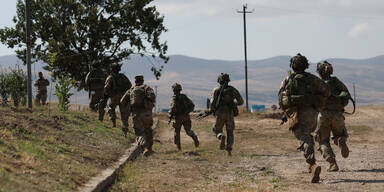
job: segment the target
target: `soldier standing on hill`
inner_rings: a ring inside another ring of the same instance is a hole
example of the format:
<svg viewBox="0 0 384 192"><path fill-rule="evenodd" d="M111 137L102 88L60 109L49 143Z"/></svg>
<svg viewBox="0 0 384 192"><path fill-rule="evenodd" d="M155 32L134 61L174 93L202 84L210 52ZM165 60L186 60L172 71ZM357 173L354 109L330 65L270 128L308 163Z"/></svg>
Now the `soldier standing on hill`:
<svg viewBox="0 0 384 192"><path fill-rule="evenodd" d="M90 101L89 106L91 110L95 112L97 111L102 114L103 117L104 115L104 108L101 112L97 106L98 103L103 99L104 93L104 85L106 77L106 73L102 70L100 64L102 63L96 63L94 64L93 65L93 69L86 75L85 82L87 86L90 93Z"/></svg>
<svg viewBox="0 0 384 192"><path fill-rule="evenodd" d="M47 86L49 86L49 81L45 78L44 77L42 72L40 72L38 73L39 77L34 83L34 86L37 87L37 94L35 99L35 103L38 105L42 104L43 105L47 104L46 103L47 97Z"/></svg>
<svg viewBox="0 0 384 192"><path fill-rule="evenodd" d="M231 81L230 80L229 75L221 73L218 78L217 82L221 85L215 88L211 94L210 107L210 112L212 112L216 118L213 130L215 133L217 138L221 141L220 146L220 150L227 150L229 156L231 156L232 146L234 142L234 134L233 134L235 127L234 117L238 115L238 110L237 106L242 105L244 101L237 89L227 84ZM223 129L224 125L226 126L227 140L226 139L227 144L225 144L225 136L223 133Z"/></svg>
<svg viewBox="0 0 384 192"><path fill-rule="evenodd" d="M136 136L138 136L139 142L143 145L146 150L144 154L146 157L154 152L152 148L153 142L153 132L152 127L153 123L152 110L155 105L156 101L156 97L153 89L144 83L144 79L143 75L136 75L135 78L135 85L128 90L124 95L121 100L121 104L130 109L132 113L133 126Z"/></svg>
<svg viewBox="0 0 384 192"><path fill-rule="evenodd" d="M314 75L305 72L309 65L307 58L298 53L297 55L291 58L290 65L294 72L284 79L279 90L279 103L281 110L282 108L288 118L289 128L300 142L298 149L304 152L304 156L308 165L309 172L312 173L311 183L318 183L320 179L321 166L316 165L314 146L314 140L311 132L315 131L318 112L320 111L324 105L325 99L330 95L330 91L327 85L320 79Z"/></svg>
<svg viewBox="0 0 384 192"><path fill-rule="evenodd" d="M348 102L351 97L349 92L347 88L337 77L331 76L333 69L331 64L326 61L317 64L317 71L322 80L329 86L331 91L331 95L326 101L323 111L321 111L318 117L318 126L316 132L316 139L319 143L319 150L323 156L326 161L329 162L329 166L328 171L337 171L339 170L338 166L336 162L335 155L331 147L330 142L330 135L332 131L333 136L332 138L335 144L338 145L341 150L341 153L344 158L347 158L349 154L349 150L346 142L348 135L344 120L345 119L343 115L344 109Z"/></svg>
<svg viewBox="0 0 384 192"><path fill-rule="evenodd" d="M119 64L115 64L111 66L112 72L109 76L108 76L105 83L104 90L105 94L110 98L110 102L109 106L108 113L113 124L113 127L116 127L116 114L115 109L118 105L120 111L122 123L122 129L125 136L127 135L128 129L129 108L127 108L127 106L121 104L120 101L125 92L129 89L132 85L130 81L124 74L120 73L119 73L121 69L121 65Z"/></svg>
<svg viewBox="0 0 384 192"><path fill-rule="evenodd" d="M175 130L174 137L174 142L179 150L181 150L180 135L181 127L184 126L184 128L188 136L189 136L193 139L195 147L198 147L199 145L198 137L196 135L191 129L191 120L189 114L191 112L194 110L194 105L192 101L184 94L180 94L182 89L181 84L175 83L172 87L174 94L171 100L171 103L169 113L169 123L174 119L176 120L175 121L172 125Z"/></svg>

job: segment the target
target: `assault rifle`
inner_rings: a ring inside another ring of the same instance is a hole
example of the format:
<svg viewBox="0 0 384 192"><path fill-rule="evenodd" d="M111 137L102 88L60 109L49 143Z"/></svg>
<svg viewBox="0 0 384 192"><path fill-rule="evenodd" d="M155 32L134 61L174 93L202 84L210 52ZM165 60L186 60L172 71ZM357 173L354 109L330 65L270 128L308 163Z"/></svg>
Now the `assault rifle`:
<svg viewBox="0 0 384 192"><path fill-rule="evenodd" d="M209 110L206 110L206 111L199 113L198 117L196 118L199 120L201 120L207 117L212 114L213 114L213 111Z"/></svg>

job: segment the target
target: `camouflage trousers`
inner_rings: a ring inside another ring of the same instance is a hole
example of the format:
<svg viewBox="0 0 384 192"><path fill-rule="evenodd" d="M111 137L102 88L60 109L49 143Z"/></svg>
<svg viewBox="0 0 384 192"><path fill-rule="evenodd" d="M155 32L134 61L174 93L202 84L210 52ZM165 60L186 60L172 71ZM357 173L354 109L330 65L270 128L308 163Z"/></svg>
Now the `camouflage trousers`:
<svg viewBox="0 0 384 192"><path fill-rule="evenodd" d="M175 121L172 125L175 130L174 137L174 142L176 145L180 145L180 135L181 127L183 126L185 131L187 135L193 138L194 137L196 137L195 133L191 130L191 126L192 126L191 120L189 114L186 114L182 115L178 115L175 117Z"/></svg>
<svg viewBox="0 0 384 192"><path fill-rule="evenodd" d="M40 105L40 104L44 105L46 104L47 96L47 90L40 90L42 91L38 91L38 93L36 95L35 100L35 104Z"/></svg>
<svg viewBox="0 0 384 192"><path fill-rule="evenodd" d="M308 164L312 165L316 163L314 147L314 139L311 133L315 131L317 123L317 117L318 113L314 108L307 106L309 107L302 107L298 108L296 112L292 112L294 113L289 117L288 121L290 128L292 131L294 135L299 142L299 146L297 149L301 151L303 151L305 159Z"/></svg>
<svg viewBox="0 0 384 192"><path fill-rule="evenodd" d="M132 109L132 114L133 126L135 133L136 136L143 137L145 141L145 146L148 150L152 150L153 140L153 129L152 131L153 121L152 112L151 110L143 109Z"/></svg>
<svg viewBox="0 0 384 192"><path fill-rule="evenodd" d="M91 110L95 112L98 111L98 106L97 106L99 103L101 99L103 99L104 90L103 88L101 89L96 89L91 91L89 107Z"/></svg>
<svg viewBox="0 0 384 192"><path fill-rule="evenodd" d="M116 113L115 111L117 106L119 106L120 113L123 126L123 129L128 129L128 121L130 113L129 110L128 106L125 106L120 103L120 100L122 96L122 94L118 94L111 97L110 98L110 102L108 112L111 121L115 124L116 122Z"/></svg>
<svg viewBox="0 0 384 192"><path fill-rule="evenodd" d="M220 140L220 139L223 134L223 128L225 124L227 137L226 144L226 149L227 151L231 151L234 143L234 134L235 124L233 112L231 109L231 111L227 110L219 110L221 111L216 111L215 115L216 119L213 129L214 133L215 133L217 138Z"/></svg>
<svg viewBox="0 0 384 192"><path fill-rule="evenodd" d="M339 142L337 142L340 137L348 138L348 134L345 125L343 113L339 111L333 111L325 110L320 113L318 117L318 126L316 132L316 139L319 143L319 150L325 160L330 161L330 159L335 158L335 155L330 144L330 141L331 131L333 136L332 138L336 144Z"/></svg>

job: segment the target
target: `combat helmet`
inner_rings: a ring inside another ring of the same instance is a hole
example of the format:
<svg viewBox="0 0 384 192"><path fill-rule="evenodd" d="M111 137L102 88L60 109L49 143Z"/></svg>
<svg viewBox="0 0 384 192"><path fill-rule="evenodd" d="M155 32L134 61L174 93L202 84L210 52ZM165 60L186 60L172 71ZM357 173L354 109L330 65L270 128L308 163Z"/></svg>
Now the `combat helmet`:
<svg viewBox="0 0 384 192"><path fill-rule="evenodd" d="M173 91L181 91L182 90L182 86L180 84L176 83L175 82L172 86Z"/></svg>
<svg viewBox="0 0 384 192"><path fill-rule="evenodd" d="M307 58L299 53L298 54L290 59L290 67L295 71L305 71L309 66L309 64Z"/></svg>
<svg viewBox="0 0 384 192"><path fill-rule="evenodd" d="M218 78L217 82L221 84L230 82L230 78L228 74L224 73L221 73L218 77Z"/></svg>
<svg viewBox="0 0 384 192"><path fill-rule="evenodd" d="M331 64L327 61L324 61L317 64L317 71L320 75L325 76L331 76L329 75L333 74L333 68Z"/></svg>

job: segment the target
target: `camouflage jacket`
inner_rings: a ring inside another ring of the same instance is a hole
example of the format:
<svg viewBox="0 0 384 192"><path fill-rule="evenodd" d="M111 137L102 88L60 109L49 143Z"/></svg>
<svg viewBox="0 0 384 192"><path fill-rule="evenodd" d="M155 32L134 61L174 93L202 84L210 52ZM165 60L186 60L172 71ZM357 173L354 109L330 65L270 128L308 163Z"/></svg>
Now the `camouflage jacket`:
<svg viewBox="0 0 384 192"><path fill-rule="evenodd" d="M108 76L105 82L104 91L105 94L111 97L112 97L115 95L123 95L126 91L132 87L132 85L130 81L124 74L120 73L118 74L112 74Z"/></svg>
<svg viewBox="0 0 384 192"><path fill-rule="evenodd" d="M173 95L171 100L170 105L169 115L174 116L181 115L185 115L193 111L194 107L194 105L191 99L188 98L187 95L183 94L178 94L180 95Z"/></svg>
<svg viewBox="0 0 384 192"><path fill-rule="evenodd" d="M143 109L152 110L152 109L155 105L156 101L156 97L155 93L153 89L147 85L143 84L144 85L136 86L138 85L133 86L128 90L127 90L123 96L120 101L121 104L129 107L132 111L133 112L138 109ZM142 96L136 97L135 94L135 90L141 90L140 92L144 93L143 94ZM142 101L140 105L139 106L135 105L134 99L141 99Z"/></svg>
<svg viewBox="0 0 384 192"><path fill-rule="evenodd" d="M331 94L326 101L325 105L324 110L331 110L342 111L347 104L350 97L350 93L349 93L348 89L343 82L342 82L336 77L331 77L329 78L324 80L324 81L329 87L331 91Z"/></svg>
<svg viewBox="0 0 384 192"><path fill-rule="evenodd" d="M106 78L106 74L100 69L95 69L91 71L86 75L85 82L89 89L92 90L99 89L103 89L104 87L105 82Z"/></svg>
<svg viewBox="0 0 384 192"><path fill-rule="evenodd" d="M210 100L210 110L214 112L221 109L226 110L235 110L235 107L237 111L237 105L241 105L245 102L244 101L239 92L237 89L231 86L227 85L222 85L213 89Z"/></svg>
<svg viewBox="0 0 384 192"><path fill-rule="evenodd" d="M320 111L324 106L326 99L330 94L330 90L327 84L319 78L311 73L304 72L302 73L293 73L285 78L282 82L279 91L279 103L280 107L284 110L288 108L298 107L303 106L313 106L316 110ZM294 85L294 90L290 90L289 85L290 84ZM283 107L280 100L286 101ZM294 78L297 82L293 82Z"/></svg>
<svg viewBox="0 0 384 192"><path fill-rule="evenodd" d="M50 84L48 80L44 78L40 78L36 80L35 79L34 86L37 87L38 92L45 91L47 91L47 86L49 86L49 84Z"/></svg>

